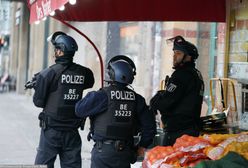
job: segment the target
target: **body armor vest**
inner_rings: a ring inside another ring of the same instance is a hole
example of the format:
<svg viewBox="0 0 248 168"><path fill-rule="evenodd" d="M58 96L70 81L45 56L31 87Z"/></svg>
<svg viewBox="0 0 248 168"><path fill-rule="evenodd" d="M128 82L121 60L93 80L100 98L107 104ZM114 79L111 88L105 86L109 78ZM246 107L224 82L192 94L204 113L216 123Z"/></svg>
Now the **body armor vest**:
<svg viewBox="0 0 248 168"><path fill-rule="evenodd" d="M55 127L66 127L77 128L81 125L81 120L75 114L75 106L76 102L82 98L82 94L84 87L84 83L85 75L83 69L78 65L73 63L72 65L66 67L60 64L56 64L51 67L55 72L56 74L52 83L51 88L57 88L53 91L50 91L46 103L44 110L48 119L48 126Z"/></svg>
<svg viewBox="0 0 248 168"><path fill-rule="evenodd" d="M134 121L136 117L136 96L135 92L127 88L123 89L119 89L115 86L111 86L109 87L102 88L106 93L108 97L108 109L104 112L96 116L93 121L94 134L98 135L106 139L123 140L130 140L131 137L132 139L134 128Z"/></svg>
<svg viewBox="0 0 248 168"><path fill-rule="evenodd" d="M185 92L180 101L180 103L178 103L170 109L169 110L173 111L173 114L168 115L164 114L165 117L166 115L166 119L163 119L163 121L167 126L167 130L170 131L176 131L181 129L185 129L193 126L196 127L200 127L200 116L203 98L204 88L204 83L201 74L197 69L189 67L183 69L184 73L188 73L192 74L194 80L190 81L189 80L189 84L188 88L185 88Z"/></svg>

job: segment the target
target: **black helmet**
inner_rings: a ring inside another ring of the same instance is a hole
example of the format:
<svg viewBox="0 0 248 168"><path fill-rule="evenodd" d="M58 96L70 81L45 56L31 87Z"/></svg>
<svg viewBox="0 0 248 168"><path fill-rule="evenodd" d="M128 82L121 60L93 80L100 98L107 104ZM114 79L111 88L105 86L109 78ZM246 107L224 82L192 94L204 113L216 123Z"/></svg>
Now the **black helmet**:
<svg viewBox="0 0 248 168"><path fill-rule="evenodd" d="M56 32L52 35L51 40L51 41L55 48L59 49L65 53L66 54L71 54L75 55L73 54L78 50L78 46L75 40L70 36L69 36L64 33L59 31L60 32Z"/></svg>
<svg viewBox="0 0 248 168"><path fill-rule="evenodd" d="M187 41L181 36L177 36L175 37L174 37L170 39L167 40L172 41L173 41L173 50L178 50L183 52L187 55L191 56L193 59L197 59L199 55L198 52L198 51L195 45Z"/></svg>
<svg viewBox="0 0 248 168"><path fill-rule="evenodd" d="M131 59L126 56L122 55L118 55L114 57L108 62L108 66L107 68L109 77L111 81L113 81L125 84L132 84L132 83L134 79L135 74L136 76L136 69L135 65Z"/></svg>

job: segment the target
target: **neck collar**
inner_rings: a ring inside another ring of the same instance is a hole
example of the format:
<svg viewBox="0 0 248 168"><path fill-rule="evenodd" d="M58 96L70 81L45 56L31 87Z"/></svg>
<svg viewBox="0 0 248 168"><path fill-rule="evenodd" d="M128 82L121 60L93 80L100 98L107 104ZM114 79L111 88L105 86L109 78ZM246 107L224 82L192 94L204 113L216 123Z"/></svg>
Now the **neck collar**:
<svg viewBox="0 0 248 168"><path fill-rule="evenodd" d="M64 56L60 56L55 59L56 64L60 64L65 65L72 64L73 60L73 56L69 55L62 55Z"/></svg>

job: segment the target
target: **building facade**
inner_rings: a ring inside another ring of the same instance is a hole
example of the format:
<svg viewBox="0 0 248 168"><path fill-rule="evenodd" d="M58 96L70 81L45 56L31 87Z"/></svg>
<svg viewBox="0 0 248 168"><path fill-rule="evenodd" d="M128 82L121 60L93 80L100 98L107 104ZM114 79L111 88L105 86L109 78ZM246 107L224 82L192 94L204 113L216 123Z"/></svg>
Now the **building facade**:
<svg viewBox="0 0 248 168"><path fill-rule="evenodd" d="M105 67L109 59L115 55L122 54L130 56L134 61L137 67L137 75L134 81L133 86L140 94L144 95L148 103L150 99L160 88L160 82L164 79L166 75L170 75L173 71L172 66L172 45L166 42L167 39L177 35L181 35L193 43L198 47L200 56L197 62L198 69L202 72L206 86L205 97L205 109L210 108L209 89L209 80L214 77L224 77L225 57L225 45L226 23L182 22L72 22L69 23L76 27L90 38L99 50L103 58ZM51 44L47 41L47 37L55 31L63 31L75 38L79 46L79 50L76 54L74 59L76 63L89 67L93 70L95 77L96 83L93 89L96 90L100 88L101 84L101 75L100 62L96 52L87 40L74 31L53 18L48 18L37 25L28 23L29 13L28 9L24 3L11 3L12 13L10 40L9 73L16 77L16 91L21 94L32 94L32 91L24 91L24 85L27 80L31 79L34 74L54 63L53 50Z"/></svg>

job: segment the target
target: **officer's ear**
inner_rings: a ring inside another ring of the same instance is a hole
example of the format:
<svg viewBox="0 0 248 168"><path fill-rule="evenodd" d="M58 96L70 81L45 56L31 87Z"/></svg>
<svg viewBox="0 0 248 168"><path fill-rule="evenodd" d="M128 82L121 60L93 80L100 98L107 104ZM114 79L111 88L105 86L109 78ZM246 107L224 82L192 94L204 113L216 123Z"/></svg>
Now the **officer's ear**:
<svg viewBox="0 0 248 168"><path fill-rule="evenodd" d="M63 56L64 54L64 52L62 50L58 49L57 50L58 56Z"/></svg>
<svg viewBox="0 0 248 168"><path fill-rule="evenodd" d="M189 62L193 61L193 60L192 56L188 55L186 55L184 60L187 62Z"/></svg>

